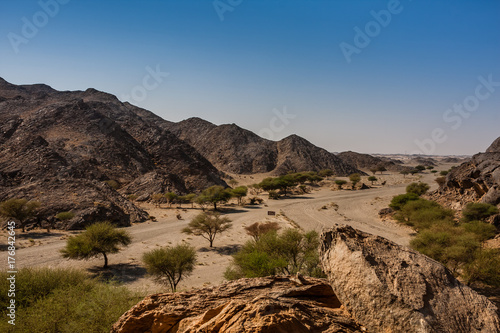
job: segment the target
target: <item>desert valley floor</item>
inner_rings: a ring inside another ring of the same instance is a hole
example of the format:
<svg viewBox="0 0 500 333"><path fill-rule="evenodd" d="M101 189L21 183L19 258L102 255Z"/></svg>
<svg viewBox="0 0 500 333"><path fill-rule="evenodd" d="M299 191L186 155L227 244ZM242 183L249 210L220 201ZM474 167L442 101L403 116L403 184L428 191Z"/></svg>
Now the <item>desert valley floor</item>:
<svg viewBox="0 0 500 333"><path fill-rule="evenodd" d="M408 227L398 224L390 220L381 220L378 213L381 209L387 207L393 196L403 193L407 184L419 180L428 183L433 190L438 187L434 181L435 175L428 172L418 175L405 177L398 173L385 172L381 175L377 174L378 181L372 188L364 190L332 190L333 185L328 183L321 187L316 187L308 194L280 200L269 200L266 195L261 195L265 200L262 205L239 207L233 201L222 207L222 212L233 221L233 228L216 238L213 249L208 247L208 243L204 238L184 234L180 232L201 209L187 205L170 208L163 204L160 209L148 204L140 204L151 215L157 217L157 222L139 223L127 228L133 238L132 244L118 253L109 256L109 270L102 270L102 257L86 261L79 261L63 259L58 251L65 246L67 237L78 232L53 230L49 236L44 230L33 230L24 234L18 233L17 268L39 266L84 268L96 274L104 274L111 276L142 293L164 292L166 288L154 282L147 274L142 264L141 259L143 253L157 247L178 244L184 240L198 249L198 263L192 275L180 283L180 291L210 285L216 285L224 281L223 272L229 264L233 253L250 238L243 228L255 222L269 220L278 222L283 227L299 227L303 229L320 231L336 224L347 224L363 231L384 237L402 245L408 245L413 231ZM254 184L267 175L235 176L241 185ZM442 164L435 169L447 170L452 164ZM7 252L1 251L0 260L6 261ZM277 216L268 216L268 211L275 211ZM387 181L386 186L379 186L383 180ZM182 216L181 221L176 217L177 213Z"/></svg>

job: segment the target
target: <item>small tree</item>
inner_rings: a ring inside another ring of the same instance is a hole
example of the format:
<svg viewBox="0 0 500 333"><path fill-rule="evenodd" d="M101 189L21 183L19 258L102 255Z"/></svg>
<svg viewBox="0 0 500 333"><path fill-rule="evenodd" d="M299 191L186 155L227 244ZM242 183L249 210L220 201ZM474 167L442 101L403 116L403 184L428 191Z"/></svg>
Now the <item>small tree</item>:
<svg viewBox="0 0 500 333"><path fill-rule="evenodd" d="M424 171L426 168L426 167L422 165L418 165L414 168L420 172Z"/></svg>
<svg viewBox="0 0 500 333"><path fill-rule="evenodd" d="M487 218L491 216L499 213L498 208L490 204L485 203L481 203L468 203L465 208L462 212L463 220L467 222L476 220L483 221L487 219Z"/></svg>
<svg viewBox="0 0 500 333"><path fill-rule="evenodd" d="M400 172L401 175L402 173L405 179L406 176L407 175L411 172L407 169L405 169L401 171Z"/></svg>
<svg viewBox="0 0 500 333"><path fill-rule="evenodd" d="M209 241L211 247L213 247L213 242L215 239L217 234L219 234L231 228L232 226L231 221L228 217L223 217L218 213L201 213L194 218L182 231L183 233L190 234L197 236L201 236Z"/></svg>
<svg viewBox="0 0 500 333"><path fill-rule="evenodd" d="M192 193L189 193L189 194L179 197L179 201L180 200L184 202L191 203L191 208L193 208L196 197L196 194Z"/></svg>
<svg viewBox="0 0 500 333"><path fill-rule="evenodd" d="M172 192L168 192L164 194L165 199L166 197L167 203L171 208L173 202L178 198L178 195L176 193Z"/></svg>
<svg viewBox="0 0 500 333"><path fill-rule="evenodd" d="M191 275L196 263L196 253L195 249L187 244L181 244L174 247L169 247L151 250L151 251L144 253L143 258L147 271L160 283L167 284L170 286L172 292L175 292L177 287L181 280Z"/></svg>
<svg viewBox="0 0 500 333"><path fill-rule="evenodd" d="M256 222L244 228L246 230L247 234L251 236L255 241L258 241L261 236L269 232L274 231L278 231L280 228L277 222L272 222L268 221L270 222Z"/></svg>
<svg viewBox="0 0 500 333"><path fill-rule="evenodd" d="M14 199L9 199L0 203L0 215L15 220L19 225L22 229L22 232L25 232L25 225L28 219L34 216L37 210L40 206L40 202L30 201L24 199L20 199L12 198Z"/></svg>
<svg viewBox="0 0 500 333"><path fill-rule="evenodd" d="M71 236L67 241L66 247L61 250L63 257L71 259L86 260L103 254L104 260L104 268L108 268L108 261L107 254L119 253L120 249L120 246L128 246L131 242L131 237L128 231L117 229L109 222L98 222L87 227L85 232L75 236Z"/></svg>
<svg viewBox="0 0 500 333"><path fill-rule="evenodd" d="M342 189L342 186L346 184L348 182L345 180L337 179L336 181L335 179L335 184L337 185L339 189Z"/></svg>
<svg viewBox="0 0 500 333"><path fill-rule="evenodd" d="M361 176L357 173L356 173L349 175L349 178L352 184L352 189L354 189L357 183L361 180Z"/></svg>
<svg viewBox="0 0 500 333"><path fill-rule="evenodd" d="M231 190L231 195L237 199L238 205L241 205L242 199L243 197L247 196L248 190L249 189L245 186L240 186Z"/></svg>
<svg viewBox="0 0 500 333"><path fill-rule="evenodd" d="M381 165L382 166L378 166L377 169L378 172L379 170L382 175L383 173L383 172L387 171L386 167L385 167Z"/></svg>
<svg viewBox="0 0 500 333"><path fill-rule="evenodd" d="M370 170L373 174L374 176L378 170L378 168L371 168Z"/></svg>
<svg viewBox="0 0 500 333"><path fill-rule="evenodd" d="M442 170L444 171L440 171L440 175L442 176L446 176L449 172L450 171Z"/></svg>
<svg viewBox="0 0 500 333"><path fill-rule="evenodd" d="M213 204L214 208L214 210L217 210L217 204L220 202L226 202L230 199L231 195L231 193L223 187L218 185L214 185L204 190L201 195L207 201Z"/></svg>
<svg viewBox="0 0 500 333"><path fill-rule="evenodd" d="M430 188L428 184L420 182L418 183L416 183L415 182L410 184L406 187L406 192L409 193L413 193L419 196L420 196L426 193L429 189Z"/></svg>
<svg viewBox="0 0 500 333"><path fill-rule="evenodd" d="M368 176L368 181L370 181L372 185L378 180L375 176L370 176L369 178Z"/></svg>
<svg viewBox="0 0 500 333"><path fill-rule="evenodd" d="M151 196L151 200L155 206L155 207L159 208L161 203L164 202L165 197L164 196L164 195L160 193L156 193Z"/></svg>
<svg viewBox="0 0 500 333"><path fill-rule="evenodd" d="M230 179L228 182L228 184L232 187L236 186L238 183L238 181L237 180L233 178L234 179Z"/></svg>

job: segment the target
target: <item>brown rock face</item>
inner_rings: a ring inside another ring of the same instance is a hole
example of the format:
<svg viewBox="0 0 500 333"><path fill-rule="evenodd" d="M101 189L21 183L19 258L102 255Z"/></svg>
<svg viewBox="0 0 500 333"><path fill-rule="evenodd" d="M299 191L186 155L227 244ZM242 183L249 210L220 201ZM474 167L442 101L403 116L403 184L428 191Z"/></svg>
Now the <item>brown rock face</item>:
<svg viewBox="0 0 500 333"><path fill-rule="evenodd" d="M348 226L338 226L322 234L322 264L334 291L340 301L356 320L370 332L443 333L500 332L500 320L496 312L496 307L487 299L457 281L443 265L419 253L379 237L358 231Z"/></svg>
<svg viewBox="0 0 500 333"><path fill-rule="evenodd" d="M485 152L474 155L471 160L463 163L449 173L443 186L430 195L432 198L446 205L454 205L454 208L460 208L470 202L479 201L500 206L500 137L493 142L493 143Z"/></svg>
<svg viewBox="0 0 500 333"><path fill-rule="evenodd" d="M289 136L279 141L273 141L265 139L252 132L233 124L227 124L218 126L199 118L192 118L176 123L167 123L164 127L197 149L204 157L221 170L239 174L247 174L269 172L277 174L283 174L292 171L296 172L305 171L318 171L322 169L331 169L339 176L346 176L353 173L364 173L324 149L318 147L303 138L296 135Z"/></svg>
<svg viewBox="0 0 500 333"><path fill-rule="evenodd" d="M214 287L206 288L191 292L152 295L147 297L123 315L113 327L111 332L129 333L146 332L164 333L199 332L240 333L244 332L281 333L321 332L338 333L363 332L362 328L345 313L328 283L323 279L280 277L267 278L243 279Z"/></svg>
<svg viewBox="0 0 500 333"><path fill-rule="evenodd" d="M225 185L220 172L193 148L159 125L165 121L158 117L140 118L146 111L126 103L122 103L114 96L92 89L84 91L64 92L57 91L45 85L14 85L0 79L0 201L15 197L40 201L42 205L38 223L54 220L54 214L71 210L77 215L71 222L58 223L55 227L74 229L82 228L87 224L104 219L123 226L146 220L148 215L123 196L133 194L147 198L150 194L171 191L182 193L198 191L212 185ZM112 188L105 183L111 180L120 185L119 189Z"/></svg>
<svg viewBox="0 0 500 333"><path fill-rule="evenodd" d="M401 171L406 168L399 164L394 161L388 159L384 159L367 154L364 154L350 151L342 152L336 155L347 163L361 169L369 169L378 167L382 166L391 171Z"/></svg>

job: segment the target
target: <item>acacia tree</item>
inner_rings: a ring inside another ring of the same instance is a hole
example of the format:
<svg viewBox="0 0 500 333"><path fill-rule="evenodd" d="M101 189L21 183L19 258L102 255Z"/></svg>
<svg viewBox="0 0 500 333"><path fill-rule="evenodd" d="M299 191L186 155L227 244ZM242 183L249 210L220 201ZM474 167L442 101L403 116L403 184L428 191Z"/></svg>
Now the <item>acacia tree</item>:
<svg viewBox="0 0 500 333"><path fill-rule="evenodd" d="M99 222L91 225L86 228L86 231L78 235L69 237L65 248L61 250L63 257L71 259L85 260L102 255L104 258L104 268L108 268L108 261L107 254L118 253L120 250L120 246L128 246L131 242L131 235L125 230L116 229L111 223L106 221L107 222Z"/></svg>
<svg viewBox="0 0 500 333"><path fill-rule="evenodd" d="M238 205L241 205L242 199L243 197L247 196L248 190L249 189L245 186L240 186L231 190L231 195L237 199L238 203Z"/></svg>
<svg viewBox="0 0 500 333"><path fill-rule="evenodd" d="M178 198L178 195L176 193L172 192L168 192L164 194L165 199L166 197L167 203L171 208L173 202Z"/></svg>
<svg viewBox="0 0 500 333"><path fill-rule="evenodd" d="M158 282L169 285L172 292L175 292L177 287L181 280L191 275L196 263L196 253L195 248L187 244L181 244L174 247L170 247L155 249L145 253L143 256L143 261L149 274L153 275Z"/></svg>
<svg viewBox="0 0 500 333"><path fill-rule="evenodd" d="M25 232L25 225L28 219L34 216L36 212L36 210L40 207L40 203L35 201L29 201L25 199L19 199L14 198L6 200L0 203L0 215L9 218L16 220L19 224L22 229L22 232Z"/></svg>
<svg viewBox="0 0 500 333"><path fill-rule="evenodd" d="M230 219L226 217L221 217L220 213L202 213L196 216L182 231L184 233L197 236L200 236L208 240L210 244L210 247L213 247L213 242L215 239L217 234L221 233L231 228L232 224Z"/></svg>
<svg viewBox="0 0 500 333"><path fill-rule="evenodd" d="M230 199L231 195L230 191L227 190L223 187L218 185L214 185L202 191L201 196L204 200L213 204L214 208L214 210L217 210L217 204L220 202L226 202Z"/></svg>
<svg viewBox="0 0 500 333"><path fill-rule="evenodd" d="M370 181L373 186L374 182L378 180L375 176L370 176L369 178L368 176L368 181Z"/></svg>
<svg viewBox="0 0 500 333"><path fill-rule="evenodd" d="M339 189L342 189L342 186L346 184L348 182L345 180L338 179L336 180L335 181L335 182Z"/></svg>
<svg viewBox="0 0 500 333"><path fill-rule="evenodd" d="M354 173L350 175L349 178L352 184L352 189L354 189L357 183L361 180L361 176L357 173Z"/></svg>

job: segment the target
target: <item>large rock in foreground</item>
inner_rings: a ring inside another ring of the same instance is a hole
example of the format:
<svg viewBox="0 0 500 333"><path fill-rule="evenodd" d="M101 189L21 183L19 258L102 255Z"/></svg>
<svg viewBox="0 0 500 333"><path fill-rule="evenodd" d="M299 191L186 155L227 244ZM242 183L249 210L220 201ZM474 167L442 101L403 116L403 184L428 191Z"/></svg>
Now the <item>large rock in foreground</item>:
<svg viewBox="0 0 500 333"><path fill-rule="evenodd" d="M206 288L191 292L160 294L149 296L125 313L113 327L111 332L131 333L144 332L164 333L169 332L214 332L239 333L244 332L291 333L310 332L347 333L365 331L345 313L330 286L325 280L308 278L270 277L268 278L242 279L215 287Z"/></svg>
<svg viewBox="0 0 500 333"><path fill-rule="evenodd" d="M441 264L421 254L380 237L358 231L348 226L338 226L322 234L322 264L335 294L349 313L370 332L386 332L425 333L430 332L443 333L500 332L500 321L494 305L485 297L478 294L455 279L451 273Z"/></svg>

